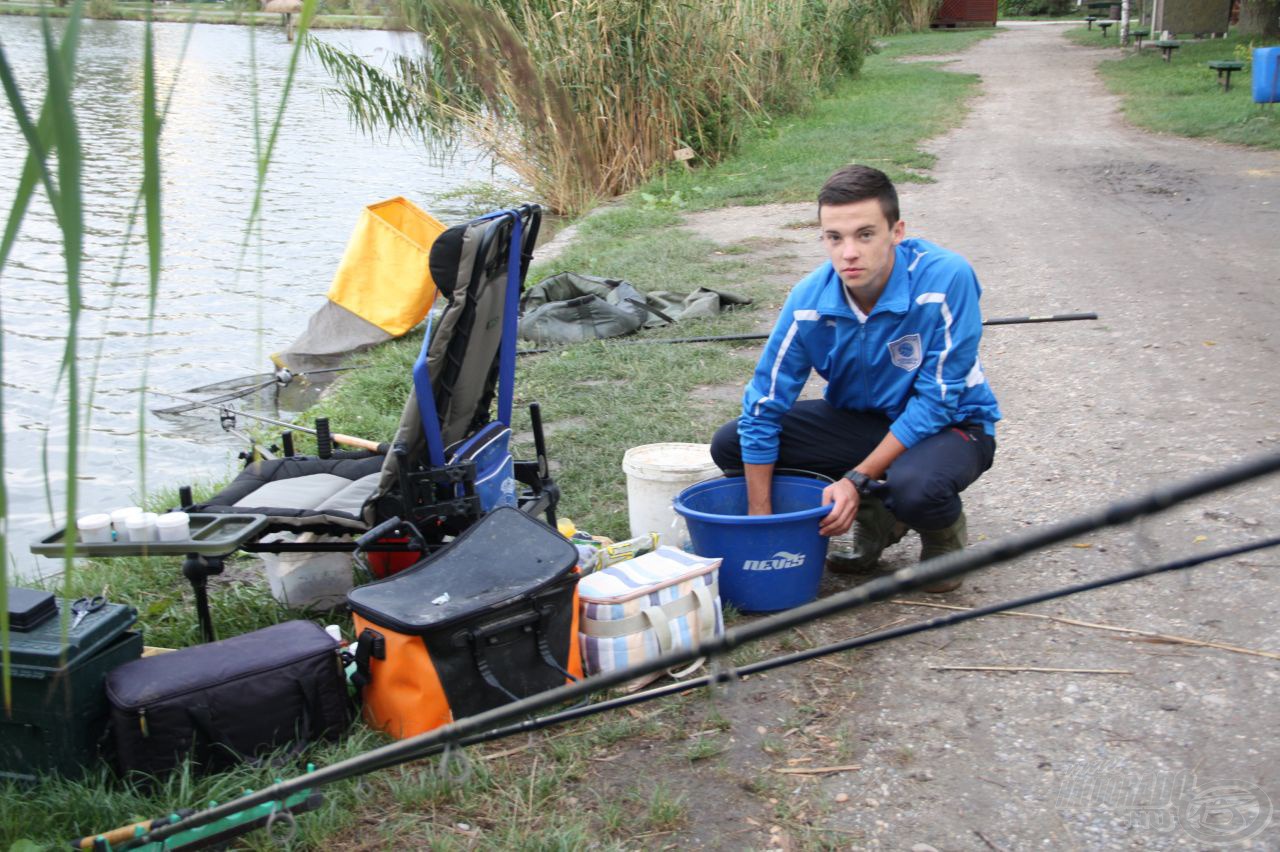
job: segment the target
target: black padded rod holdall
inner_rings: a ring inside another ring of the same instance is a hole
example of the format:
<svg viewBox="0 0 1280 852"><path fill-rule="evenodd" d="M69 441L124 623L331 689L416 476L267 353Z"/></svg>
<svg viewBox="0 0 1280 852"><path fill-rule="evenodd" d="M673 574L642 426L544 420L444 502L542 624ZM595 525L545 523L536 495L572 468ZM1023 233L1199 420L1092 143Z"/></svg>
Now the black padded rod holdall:
<svg viewBox="0 0 1280 852"><path fill-rule="evenodd" d="M337 644L320 626L308 621L289 621L224 640L135 660L110 671L106 682L119 771L158 775L172 769L189 753L205 770L216 770L240 761L255 760L274 750L287 747L299 750L314 740L337 738L349 725L353 712Z"/></svg>

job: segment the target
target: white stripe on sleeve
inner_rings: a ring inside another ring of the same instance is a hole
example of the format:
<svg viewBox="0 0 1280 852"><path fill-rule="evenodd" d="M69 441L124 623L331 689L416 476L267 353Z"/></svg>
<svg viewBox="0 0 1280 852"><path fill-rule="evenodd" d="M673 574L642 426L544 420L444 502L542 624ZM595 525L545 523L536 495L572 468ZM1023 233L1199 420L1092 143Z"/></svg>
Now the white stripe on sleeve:
<svg viewBox="0 0 1280 852"><path fill-rule="evenodd" d="M757 402L753 409L753 416L759 416L761 406L775 398L777 381L782 363L797 332L799 321L816 321L820 318L817 310L796 310L793 315L793 321L780 345L771 370L771 378L769 394Z"/></svg>
<svg viewBox="0 0 1280 852"><path fill-rule="evenodd" d="M980 360L975 357L975 362L973 367L966 378L966 387L974 387L985 382L985 376L980 364Z"/></svg>
<svg viewBox="0 0 1280 852"><path fill-rule="evenodd" d="M943 379L943 371L946 359L952 346L952 340L950 330L952 323L952 315L947 304L945 294L940 292L926 292L917 297L917 304L939 303L944 325L944 348L939 357L936 375L940 390L940 398L945 400L947 392L946 384Z"/></svg>

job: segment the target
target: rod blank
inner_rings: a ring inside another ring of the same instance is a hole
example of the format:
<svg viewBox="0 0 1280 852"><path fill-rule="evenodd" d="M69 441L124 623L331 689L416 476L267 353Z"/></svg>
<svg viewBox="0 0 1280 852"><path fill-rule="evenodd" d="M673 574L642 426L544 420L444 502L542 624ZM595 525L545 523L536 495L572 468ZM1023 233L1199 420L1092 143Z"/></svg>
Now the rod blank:
<svg viewBox="0 0 1280 852"><path fill-rule="evenodd" d="M304 789L359 775L461 744L502 724L556 704L574 701L641 676L684 665L701 656L720 656L750 642L829 616L891 598L898 594L994 565L1102 528L1127 523L1197 497L1280 471L1280 453L1274 453L1152 490L1138 496L1119 500L1091 513L1014 535L978 548L952 553L871 581L847 591L730 630L693 650L668 652L632 668L601 674L458 720L446 726L383 747L287 781L279 782L241 799L210 808L171 826L163 827L139 840L156 841L185 829L207 824L256 804L283 799Z"/></svg>

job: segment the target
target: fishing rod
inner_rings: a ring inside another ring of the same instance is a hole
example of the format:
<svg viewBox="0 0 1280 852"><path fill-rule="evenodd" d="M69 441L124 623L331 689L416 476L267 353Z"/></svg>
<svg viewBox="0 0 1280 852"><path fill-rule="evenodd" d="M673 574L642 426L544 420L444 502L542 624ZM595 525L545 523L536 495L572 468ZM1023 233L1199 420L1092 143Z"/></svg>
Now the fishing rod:
<svg viewBox="0 0 1280 852"><path fill-rule="evenodd" d="M288 385L296 378L308 378L315 375L334 373L363 368L367 365L350 365L327 368L321 368L304 371L292 371L285 367L280 367L275 372L255 374L235 379L224 380L186 390L185 393L218 393L230 391L241 391L247 386L251 386L247 392L251 392L272 385Z"/></svg>
<svg viewBox="0 0 1280 852"><path fill-rule="evenodd" d="M1198 497L1280 471L1280 452L1155 489L1136 497L1118 500L1096 511L1040 528L1028 530L969 550L957 551L871 580L846 591L728 630L694 648L670 651L630 668L596 675L483 712L295 778L272 785L236 801L215 806L145 835L142 840L153 841L230 816L241 808L283 799L306 788L319 786L414 759L432 749L454 747L469 738L542 709L583 699L594 693L623 684L638 677L684 665L701 656L722 656L743 645L827 617L893 597L904 592L961 576L1106 527L1127 523Z"/></svg>
<svg viewBox="0 0 1280 852"><path fill-rule="evenodd" d="M879 631L721 671L596 703L576 706L554 714L524 720L517 723L460 739L452 745L467 747L541 729L699 688L730 682L736 679L891 640L955 625L963 622L1160 574L1189 568L1280 545L1280 536L1223 549L1026 596L1021 598L953 613L898 627ZM418 754L414 759L432 756L445 750L450 744L442 744ZM392 765L374 766L370 771L387 768Z"/></svg>
<svg viewBox="0 0 1280 852"><path fill-rule="evenodd" d="M644 338L628 340L612 340L601 338L617 345L636 345L755 341L768 339L770 333L746 333L742 334L690 337L680 338ZM982 321L982 326L991 326L1096 320L1100 317L1094 312L997 318ZM538 354L553 351L550 347L517 350L518 355Z"/></svg>
<svg viewBox="0 0 1280 852"><path fill-rule="evenodd" d="M224 419L224 428L228 428L226 420L233 426L236 417L243 416L257 421L310 435L321 441L323 437L320 430L305 427L267 416L256 414L224 405L218 405L211 402L197 400L177 394L154 390L150 393L183 401L193 406L219 411ZM390 449L390 444L386 442L380 443L366 439L338 433L328 433L331 440L336 443L368 450L385 455Z"/></svg>
<svg viewBox="0 0 1280 852"><path fill-rule="evenodd" d="M1089 591L1238 556L1280 545L1280 536L1218 550L1015 599L933 618L903 626L879 631L725 670L714 670L708 675L591 704L581 704L560 712L529 719L459 739L456 743L436 744L407 759L421 759L445 752L452 746L464 748L537 731L611 711L649 702L675 694L731 682L748 676L908 636L949 627L975 619L1007 612ZM109 839L120 841L133 838L137 825L107 835ZM366 773L389 768L405 760L399 757L382 765L376 764L363 768ZM157 820L144 827L156 829L167 823ZM83 844L85 839L72 845L82 848L92 848ZM191 811L179 812L174 817L190 815Z"/></svg>
<svg viewBox="0 0 1280 852"><path fill-rule="evenodd" d="M228 402L243 398L277 384L275 381L268 381L263 383L247 386L238 390L222 393L204 400L205 403L214 404ZM197 408L197 404L190 403L161 409L153 409L154 413L164 415L175 415L187 413ZM190 390L185 393L201 392L197 390Z"/></svg>
<svg viewBox="0 0 1280 852"><path fill-rule="evenodd" d="M273 373L262 373L240 378L221 381L185 390L186 394L216 393L218 395L205 399L209 403L221 403L243 398L272 387L277 388L288 386L296 378L363 368L368 365L354 365L342 367L328 368L307 371L293 372L283 366ZM174 415L186 413L195 409L199 405L189 403L182 405L153 410L158 414Z"/></svg>

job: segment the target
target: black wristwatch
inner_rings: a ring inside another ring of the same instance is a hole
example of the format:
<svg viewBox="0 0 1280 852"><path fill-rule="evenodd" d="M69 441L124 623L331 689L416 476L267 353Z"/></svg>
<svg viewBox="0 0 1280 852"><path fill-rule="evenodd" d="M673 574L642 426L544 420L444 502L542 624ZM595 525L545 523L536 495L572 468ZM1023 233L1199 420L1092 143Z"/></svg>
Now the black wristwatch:
<svg viewBox="0 0 1280 852"><path fill-rule="evenodd" d="M868 475L855 469L846 473L843 478L848 480L853 484L860 495L865 496L869 494L872 480Z"/></svg>

